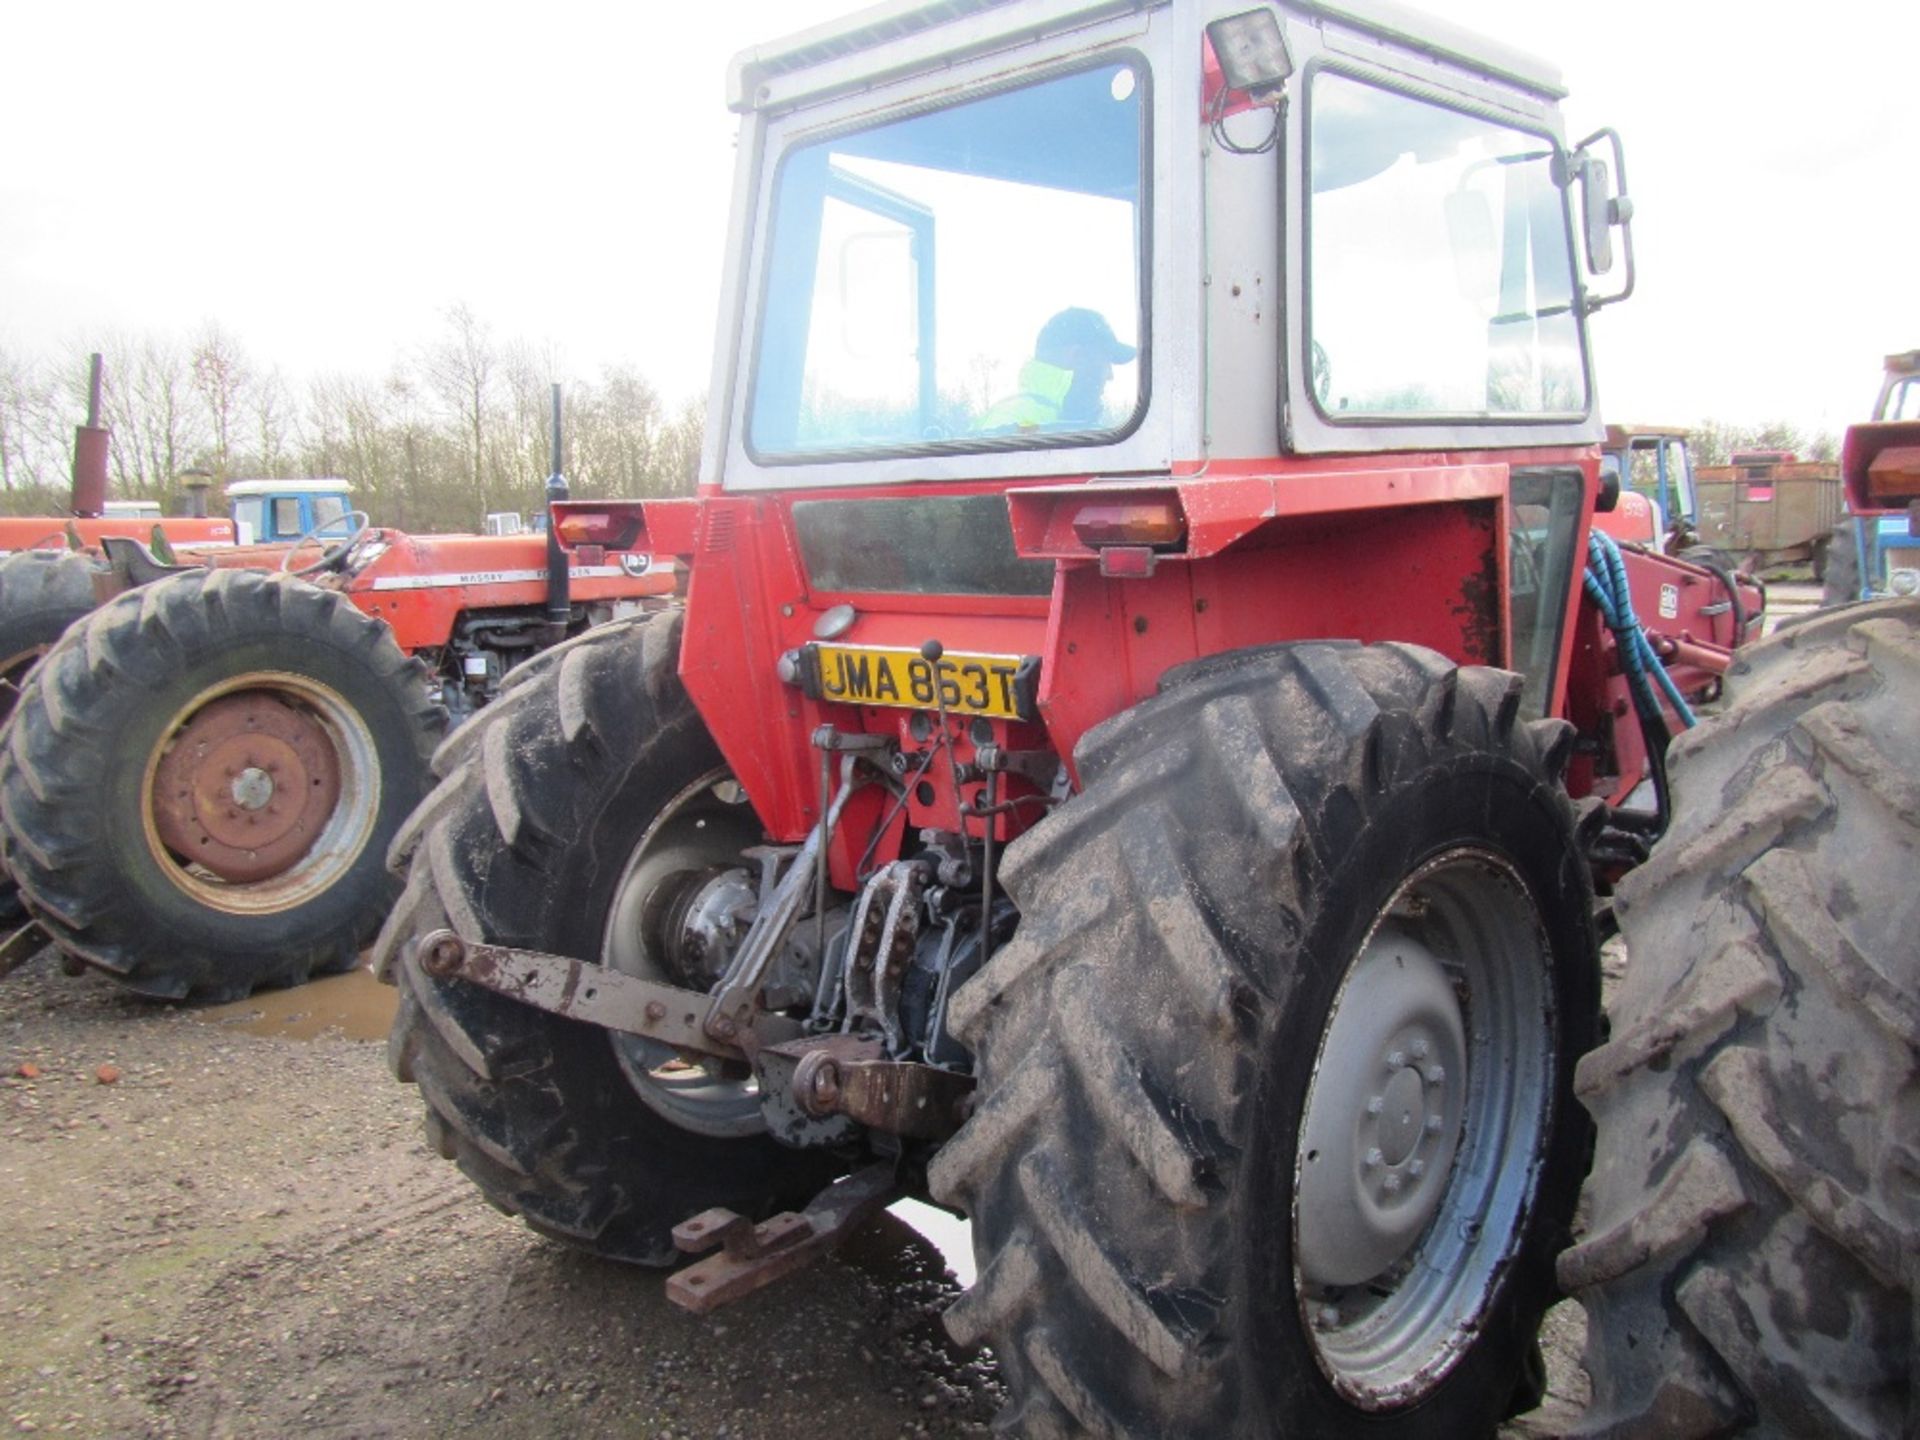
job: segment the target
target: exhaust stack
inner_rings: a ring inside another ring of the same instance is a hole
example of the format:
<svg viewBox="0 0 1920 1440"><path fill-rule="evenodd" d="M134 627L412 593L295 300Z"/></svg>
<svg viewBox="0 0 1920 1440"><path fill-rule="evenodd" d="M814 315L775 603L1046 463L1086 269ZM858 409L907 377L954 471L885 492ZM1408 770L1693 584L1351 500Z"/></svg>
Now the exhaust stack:
<svg viewBox="0 0 1920 1440"><path fill-rule="evenodd" d="M103 514L107 494L110 429L100 424L102 381L102 354L91 354L87 421L76 428L72 473L71 509L74 515L83 518L96 518Z"/></svg>
<svg viewBox="0 0 1920 1440"><path fill-rule="evenodd" d="M561 386L556 382L552 387L552 467L545 489L548 506L547 545L547 593L545 616L553 644L564 639L570 622L570 561L560 545L551 507L555 501L563 501L569 498L569 487L563 473Z"/></svg>

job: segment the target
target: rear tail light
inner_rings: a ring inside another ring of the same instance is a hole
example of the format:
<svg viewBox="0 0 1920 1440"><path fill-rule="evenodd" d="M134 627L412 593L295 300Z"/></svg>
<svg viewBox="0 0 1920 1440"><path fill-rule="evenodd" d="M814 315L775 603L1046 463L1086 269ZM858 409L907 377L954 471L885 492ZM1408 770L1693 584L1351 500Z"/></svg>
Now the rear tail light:
<svg viewBox="0 0 1920 1440"><path fill-rule="evenodd" d="M634 548L643 531L641 501L607 502L560 501L551 506L551 520L556 538L562 547L570 550L585 546L599 546L608 551L624 551Z"/></svg>
<svg viewBox="0 0 1920 1440"><path fill-rule="evenodd" d="M1108 546L1176 547L1185 537L1185 520L1175 499L1143 501L1102 501L1083 506L1074 515L1072 526L1076 538L1088 548L1097 549Z"/></svg>

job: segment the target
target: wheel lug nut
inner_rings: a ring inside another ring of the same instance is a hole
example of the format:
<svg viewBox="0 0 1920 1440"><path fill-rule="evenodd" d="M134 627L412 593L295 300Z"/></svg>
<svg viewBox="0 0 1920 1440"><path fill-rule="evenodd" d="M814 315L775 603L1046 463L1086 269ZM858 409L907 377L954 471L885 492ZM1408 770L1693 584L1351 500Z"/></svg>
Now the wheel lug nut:
<svg viewBox="0 0 1920 1440"><path fill-rule="evenodd" d="M1402 1187L1401 1177L1396 1173L1390 1173L1384 1178L1383 1187L1388 1194L1397 1194Z"/></svg>
<svg viewBox="0 0 1920 1440"><path fill-rule="evenodd" d="M1381 1114L1384 1108L1384 1099L1380 1096L1374 1096L1369 1099L1366 1106L1366 1114L1376 1116Z"/></svg>
<svg viewBox="0 0 1920 1440"><path fill-rule="evenodd" d="M1427 1133L1437 1135L1442 1127L1442 1119L1438 1114L1428 1115L1424 1127Z"/></svg>
<svg viewBox="0 0 1920 1440"><path fill-rule="evenodd" d="M1330 1329L1337 1325L1339 1320L1339 1314L1335 1307L1329 1305L1317 1307L1314 1317L1315 1328L1323 1330Z"/></svg>
<svg viewBox="0 0 1920 1440"><path fill-rule="evenodd" d="M1382 1151L1377 1148L1372 1148L1367 1151L1362 1164L1367 1168L1375 1168L1381 1165L1384 1159Z"/></svg>
<svg viewBox="0 0 1920 1440"><path fill-rule="evenodd" d="M1411 1178L1418 1179L1425 1173L1426 1166L1424 1161L1416 1158L1409 1161L1407 1168L1407 1173Z"/></svg>
<svg viewBox="0 0 1920 1440"><path fill-rule="evenodd" d="M1424 1072L1425 1079L1431 1084L1436 1086L1442 1084L1446 1078L1446 1072L1443 1066L1436 1063L1426 1068Z"/></svg>
<svg viewBox="0 0 1920 1440"><path fill-rule="evenodd" d="M1391 1069L1397 1070L1405 1066L1407 1057L1402 1050L1394 1049L1387 1054L1385 1064Z"/></svg>
<svg viewBox="0 0 1920 1440"><path fill-rule="evenodd" d="M1410 1047L1411 1053L1416 1060L1424 1059L1428 1056L1430 1048L1426 1040L1422 1038L1413 1041Z"/></svg>

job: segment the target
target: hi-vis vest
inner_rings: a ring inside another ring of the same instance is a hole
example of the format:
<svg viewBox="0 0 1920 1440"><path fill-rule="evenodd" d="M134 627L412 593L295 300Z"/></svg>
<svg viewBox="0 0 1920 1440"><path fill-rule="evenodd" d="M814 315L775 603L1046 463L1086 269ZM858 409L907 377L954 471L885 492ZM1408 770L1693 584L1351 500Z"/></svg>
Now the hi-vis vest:
<svg viewBox="0 0 1920 1440"><path fill-rule="evenodd" d="M1062 409L1075 372L1037 360L1027 361L1019 373L1020 392L995 403L974 427L980 431L1028 430L1059 424Z"/></svg>

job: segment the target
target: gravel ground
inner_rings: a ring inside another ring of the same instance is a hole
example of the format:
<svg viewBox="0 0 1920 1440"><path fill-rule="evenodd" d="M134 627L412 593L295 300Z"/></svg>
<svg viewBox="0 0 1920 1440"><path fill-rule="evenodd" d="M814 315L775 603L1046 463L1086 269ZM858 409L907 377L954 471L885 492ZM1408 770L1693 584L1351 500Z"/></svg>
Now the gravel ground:
<svg viewBox="0 0 1920 1440"><path fill-rule="evenodd" d="M387 1075L382 1045L325 1028L382 1034L388 993L358 975L211 1011L150 1005L95 977L65 978L46 954L0 984L0 1185L14 1202L0 1257L0 1433L203 1437L629 1436L660 1440L853 1440L984 1435L1000 1396L990 1355L955 1352L936 1318L956 1288L936 1249L888 1215L812 1270L706 1320L668 1305L658 1274L606 1264L541 1239L485 1206L462 1176L422 1144L416 1094ZM1513 1440L1561 1433L1584 1395L1582 1314L1565 1304L1547 1322L1550 1405L1502 1433Z"/></svg>
<svg viewBox="0 0 1920 1440"><path fill-rule="evenodd" d="M192 1011L148 1005L93 977L64 978L45 955L0 985L0 1184L13 1201L0 1261L0 1432L127 1436L485 1436L792 1437L801 1440L980 1435L999 1400L990 1360L956 1354L936 1318L953 1289L936 1252L890 1216L797 1280L703 1321L668 1306L657 1274L605 1264L540 1239L484 1205L459 1173L423 1146L415 1092L389 1078L380 1044L331 1037L297 1040L245 1032Z"/></svg>

